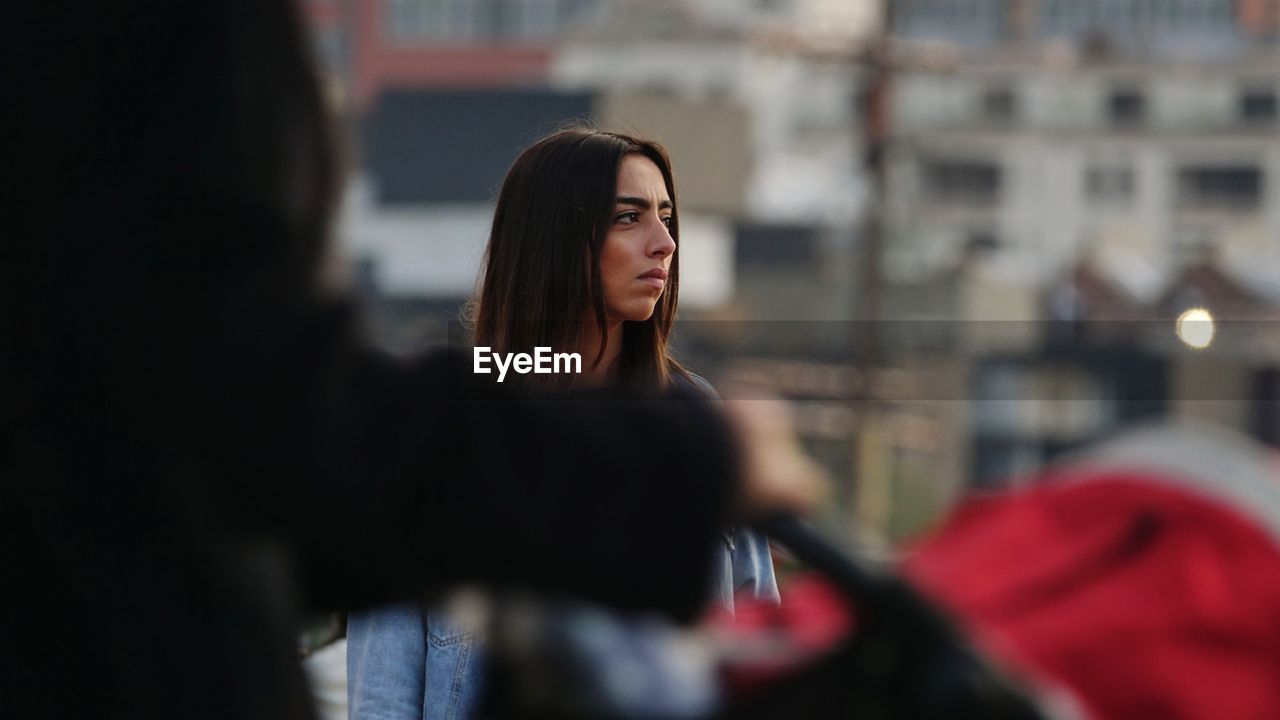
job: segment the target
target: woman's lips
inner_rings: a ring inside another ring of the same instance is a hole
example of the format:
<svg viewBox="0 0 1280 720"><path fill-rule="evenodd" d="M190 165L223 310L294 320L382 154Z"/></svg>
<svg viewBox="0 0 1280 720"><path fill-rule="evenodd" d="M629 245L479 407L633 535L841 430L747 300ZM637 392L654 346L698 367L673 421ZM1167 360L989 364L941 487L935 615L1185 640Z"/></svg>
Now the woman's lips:
<svg viewBox="0 0 1280 720"><path fill-rule="evenodd" d="M664 288L667 275L665 268L658 267L650 270L638 277L638 280L656 289L660 290Z"/></svg>

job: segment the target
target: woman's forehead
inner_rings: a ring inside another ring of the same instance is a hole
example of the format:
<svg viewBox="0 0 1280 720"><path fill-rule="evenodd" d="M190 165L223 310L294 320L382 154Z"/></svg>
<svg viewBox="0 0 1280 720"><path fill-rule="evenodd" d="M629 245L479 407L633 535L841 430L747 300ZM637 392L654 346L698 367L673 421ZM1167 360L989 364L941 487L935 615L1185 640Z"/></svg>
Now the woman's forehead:
<svg viewBox="0 0 1280 720"><path fill-rule="evenodd" d="M625 156L619 168L617 182L618 195L632 195L661 200L668 200L664 176L658 166L648 157L633 153Z"/></svg>

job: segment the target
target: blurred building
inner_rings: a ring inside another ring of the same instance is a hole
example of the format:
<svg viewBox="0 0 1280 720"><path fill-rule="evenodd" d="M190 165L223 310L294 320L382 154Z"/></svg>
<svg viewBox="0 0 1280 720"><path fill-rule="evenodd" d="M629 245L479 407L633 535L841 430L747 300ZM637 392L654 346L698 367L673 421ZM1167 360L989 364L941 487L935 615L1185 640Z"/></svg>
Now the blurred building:
<svg viewBox="0 0 1280 720"><path fill-rule="evenodd" d="M1016 43L1037 44L1057 40L1114 48L1127 54L1185 56L1235 55L1243 42L1275 39L1279 25L1276 0L898 0L895 4L894 34L905 40L943 41L971 48L983 48Z"/></svg>
<svg viewBox="0 0 1280 720"><path fill-rule="evenodd" d="M895 4L896 72L893 81L893 135L888 166L885 317L892 322L929 322L968 382L970 413L952 431L968 437L970 478L980 484L1023 471L1129 419L1169 413L1210 417L1274 440L1274 390L1265 387L1279 356L1246 344L1241 333L1221 335L1208 350L1193 351L1175 340L1173 319L1189 307L1206 306L1216 318L1264 331L1280 297L1280 112L1280 60L1276 2L1215 0L908 0ZM910 356L909 343L895 348Z"/></svg>

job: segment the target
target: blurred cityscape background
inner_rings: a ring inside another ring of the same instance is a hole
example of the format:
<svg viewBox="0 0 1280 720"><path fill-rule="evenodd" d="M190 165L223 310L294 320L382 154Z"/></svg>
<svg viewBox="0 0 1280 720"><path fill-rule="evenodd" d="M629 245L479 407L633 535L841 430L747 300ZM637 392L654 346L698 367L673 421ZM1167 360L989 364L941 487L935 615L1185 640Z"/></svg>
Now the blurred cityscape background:
<svg viewBox="0 0 1280 720"><path fill-rule="evenodd" d="M377 341L398 352L442 342L473 288L498 186L519 149L568 121L585 120L658 138L672 150L680 195L682 284L677 346L688 367L717 383L745 377L793 400L803 439L836 480L824 521L867 542L891 544L920 530L963 491L1016 484L1022 473L1127 421L1150 416L1204 417L1280 445L1280 249L1280 0L302 0L331 100L351 130L353 171L339 226L342 273L367 301ZM1194 332L1175 333L1176 318L1196 307L1213 317L1183 324Z"/></svg>

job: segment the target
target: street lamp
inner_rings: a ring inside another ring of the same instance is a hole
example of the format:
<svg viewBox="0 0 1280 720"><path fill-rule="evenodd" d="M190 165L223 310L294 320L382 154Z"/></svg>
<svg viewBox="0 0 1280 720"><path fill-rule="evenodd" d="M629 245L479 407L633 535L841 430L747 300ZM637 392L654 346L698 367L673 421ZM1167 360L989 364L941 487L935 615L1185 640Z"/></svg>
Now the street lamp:
<svg viewBox="0 0 1280 720"><path fill-rule="evenodd" d="M1213 317L1207 309L1196 307L1184 311L1177 319L1175 323L1175 332L1180 341L1193 349L1200 350L1207 348L1212 342L1215 334L1215 325Z"/></svg>

